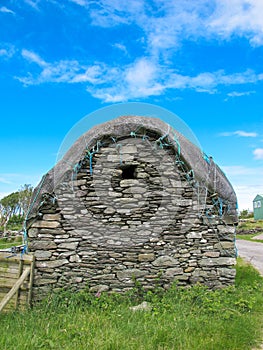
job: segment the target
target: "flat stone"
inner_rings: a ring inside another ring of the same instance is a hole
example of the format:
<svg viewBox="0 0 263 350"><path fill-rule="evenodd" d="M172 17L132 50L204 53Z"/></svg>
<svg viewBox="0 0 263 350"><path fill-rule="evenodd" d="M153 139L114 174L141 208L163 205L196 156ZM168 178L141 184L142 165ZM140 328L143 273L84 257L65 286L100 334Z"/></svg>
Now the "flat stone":
<svg viewBox="0 0 263 350"><path fill-rule="evenodd" d="M122 146L120 150L121 154L131 154L129 153L133 154L137 153L137 146L135 145L126 145Z"/></svg>
<svg viewBox="0 0 263 350"><path fill-rule="evenodd" d="M43 219L43 220L52 221L59 221L61 219L61 215L57 213L58 214L44 214Z"/></svg>
<svg viewBox="0 0 263 350"><path fill-rule="evenodd" d="M95 292L100 293L105 292L109 290L109 286L101 284L98 285L90 287L89 291L91 292Z"/></svg>
<svg viewBox="0 0 263 350"><path fill-rule="evenodd" d="M160 256L154 261L152 262L153 266L159 267L176 266L178 263L178 261L172 257L170 256Z"/></svg>
<svg viewBox="0 0 263 350"><path fill-rule="evenodd" d="M78 263L82 262L82 260L79 255L75 254L73 255L71 255L69 259L70 262Z"/></svg>
<svg viewBox="0 0 263 350"><path fill-rule="evenodd" d="M219 233L224 234L234 234L236 230L235 226L228 226L222 225L218 225L217 228L219 232Z"/></svg>
<svg viewBox="0 0 263 350"><path fill-rule="evenodd" d="M138 255L138 259L140 262L147 261L153 261L155 259L155 255L152 253L143 253L145 254L140 254Z"/></svg>
<svg viewBox="0 0 263 350"><path fill-rule="evenodd" d="M175 276L178 275L184 274L183 273L183 269L179 267L174 267L176 268L168 268L165 272L165 276L170 278Z"/></svg>
<svg viewBox="0 0 263 350"><path fill-rule="evenodd" d="M112 207L108 207L104 210L104 214L114 214L116 210Z"/></svg>
<svg viewBox="0 0 263 350"><path fill-rule="evenodd" d="M63 265L68 264L68 260L66 259L62 259L60 260L54 260L42 262L37 263L37 267L44 268L49 268L51 269L63 266Z"/></svg>
<svg viewBox="0 0 263 350"><path fill-rule="evenodd" d="M215 249L233 249L233 250L235 249L234 242L224 241L222 241L216 244L215 245Z"/></svg>
<svg viewBox="0 0 263 350"><path fill-rule="evenodd" d="M185 236L189 239L201 239L202 237L202 233L200 232L191 232Z"/></svg>
<svg viewBox="0 0 263 350"><path fill-rule="evenodd" d="M131 187L138 186L139 182L137 179L124 179L120 181L120 187L124 187L123 188L127 187Z"/></svg>
<svg viewBox="0 0 263 350"><path fill-rule="evenodd" d="M236 270L232 268L218 268L217 270L217 274L220 276L228 278L234 278L236 274Z"/></svg>
<svg viewBox="0 0 263 350"><path fill-rule="evenodd" d="M60 223L61 222L55 221L40 220L35 222L34 222L31 227L40 228L57 228L61 226Z"/></svg>
<svg viewBox="0 0 263 350"><path fill-rule="evenodd" d="M69 242L71 243L64 242L66 243L62 243L58 245L59 250L60 249L75 250L76 250L77 246L78 246L79 242Z"/></svg>
<svg viewBox="0 0 263 350"><path fill-rule="evenodd" d="M57 247L56 243L50 240L46 241L42 240L38 241L35 241L29 242L29 248L32 250L41 250L56 249Z"/></svg>
<svg viewBox="0 0 263 350"><path fill-rule="evenodd" d="M214 258L216 258L220 256L220 254L221 253L212 251L210 252L206 252L205 251L204 256Z"/></svg>
<svg viewBox="0 0 263 350"><path fill-rule="evenodd" d="M57 279L51 279L53 278L48 279L46 278L42 278L38 280L36 280L34 281L34 285L37 286L48 285L57 283Z"/></svg>
<svg viewBox="0 0 263 350"><path fill-rule="evenodd" d="M188 266L190 267L186 268L184 272L187 273L193 272L195 269L196 268L192 267Z"/></svg>
<svg viewBox="0 0 263 350"><path fill-rule="evenodd" d="M232 266L236 264L236 259L234 258L221 257L217 258L208 258L206 259L204 258L200 260L199 265L204 267L207 266Z"/></svg>
<svg viewBox="0 0 263 350"><path fill-rule="evenodd" d="M37 260L45 260L51 257L52 253L50 251L46 250L36 250L34 253L35 256Z"/></svg>
<svg viewBox="0 0 263 350"><path fill-rule="evenodd" d="M38 229L36 228L30 228L28 231L28 237L31 238L36 238L38 235Z"/></svg>
<svg viewBox="0 0 263 350"><path fill-rule="evenodd" d="M138 269L124 269L126 270L118 271L117 274L117 278L120 280L130 279L134 278L138 278L143 276L147 273L146 272Z"/></svg>

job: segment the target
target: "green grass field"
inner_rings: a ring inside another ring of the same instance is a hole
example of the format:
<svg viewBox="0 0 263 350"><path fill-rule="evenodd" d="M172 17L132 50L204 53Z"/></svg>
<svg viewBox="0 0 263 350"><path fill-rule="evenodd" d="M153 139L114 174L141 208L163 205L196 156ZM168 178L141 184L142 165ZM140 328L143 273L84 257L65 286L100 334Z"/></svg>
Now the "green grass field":
<svg viewBox="0 0 263 350"><path fill-rule="evenodd" d="M13 246L21 245L22 243L22 237L20 236L18 236L13 239L4 238L0 238L0 249L7 249L12 247Z"/></svg>
<svg viewBox="0 0 263 350"><path fill-rule="evenodd" d="M255 221L251 219L252 220L240 221L237 228L237 232L241 230L248 230L258 228L263 230L263 220L259 220Z"/></svg>
<svg viewBox="0 0 263 350"><path fill-rule="evenodd" d="M168 292L163 292L158 289L154 292L144 292L139 285L132 291L124 295L110 295L102 294L99 298L85 291L77 293L63 292L56 293L27 311L1 314L0 319L1 334L0 339L0 350L7 350L54 349L61 350L76 349L80 350L84 349L121 350L156 349L212 350L251 349L260 344L263 318L263 280L253 268L239 259L237 266L237 274L235 286L220 290L210 291L199 285L187 289L183 289L173 286ZM150 311L131 311L129 307L140 303L144 300L149 302L152 307Z"/></svg>
<svg viewBox="0 0 263 350"><path fill-rule="evenodd" d="M262 233L263 233L263 220L254 221L252 220L247 220L249 221L240 222L238 225L237 229L237 233L236 238L251 241L256 242L263 243L263 240L261 239L255 239L253 238L257 236ZM253 230L256 229L262 229L262 232L250 233L245 233L245 231Z"/></svg>

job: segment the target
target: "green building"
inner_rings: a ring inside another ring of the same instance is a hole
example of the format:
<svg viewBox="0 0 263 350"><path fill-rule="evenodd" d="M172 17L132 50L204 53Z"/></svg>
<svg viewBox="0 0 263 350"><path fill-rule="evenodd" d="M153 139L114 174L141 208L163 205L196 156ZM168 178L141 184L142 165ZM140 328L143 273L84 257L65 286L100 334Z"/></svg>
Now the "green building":
<svg viewBox="0 0 263 350"><path fill-rule="evenodd" d="M263 220L263 195L260 195L258 194L253 201L254 215L254 219L257 220Z"/></svg>

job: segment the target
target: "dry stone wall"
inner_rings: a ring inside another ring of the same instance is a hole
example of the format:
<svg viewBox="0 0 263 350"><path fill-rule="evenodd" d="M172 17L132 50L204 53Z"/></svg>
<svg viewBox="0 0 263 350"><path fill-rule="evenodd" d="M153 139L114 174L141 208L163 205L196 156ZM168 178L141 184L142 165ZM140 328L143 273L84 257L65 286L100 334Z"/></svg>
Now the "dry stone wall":
<svg viewBox="0 0 263 350"><path fill-rule="evenodd" d="M108 137L99 145L94 145L94 152L88 156L84 153L80 163L73 171L66 174L51 197L47 195L40 208L38 216L32 221L28 232L31 251L35 253L36 265L34 288L34 299L41 299L50 289L67 288L78 290L87 286L93 291L124 291L133 287L136 279L147 289L154 288L158 284L167 289L175 279L180 286L200 282L212 288L219 288L233 283L235 276L235 256L234 239L235 227L215 217L208 218L204 215L204 206L209 207L209 201L203 202L189 178L180 167L173 148L160 141L160 135L149 135L145 138L124 137L118 140Z"/></svg>

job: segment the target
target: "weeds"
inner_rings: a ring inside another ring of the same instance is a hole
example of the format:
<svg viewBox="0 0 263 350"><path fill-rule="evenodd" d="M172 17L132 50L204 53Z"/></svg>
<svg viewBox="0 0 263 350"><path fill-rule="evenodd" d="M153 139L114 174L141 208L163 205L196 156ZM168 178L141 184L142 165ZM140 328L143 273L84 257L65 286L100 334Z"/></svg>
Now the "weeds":
<svg viewBox="0 0 263 350"><path fill-rule="evenodd" d="M144 290L138 281L135 288L125 294L103 294L99 296L89 293L88 289L75 293L67 291L60 291L52 294L44 301L35 305L33 309L24 311L0 315L1 332L0 343L0 349L22 349L66 349L97 349L108 350L167 349L229 350L234 349L243 350L251 349L259 342L263 315L263 280L251 266L244 263L239 258L237 266L236 285L220 290L211 291L200 285L196 285L187 289L180 288L175 284L167 292L158 287L151 291ZM141 303L142 300L150 303L152 307L151 311L144 311L132 312L128 307Z"/></svg>

